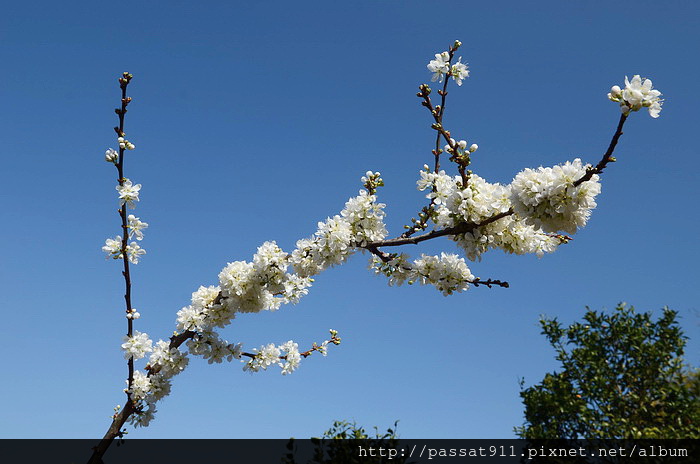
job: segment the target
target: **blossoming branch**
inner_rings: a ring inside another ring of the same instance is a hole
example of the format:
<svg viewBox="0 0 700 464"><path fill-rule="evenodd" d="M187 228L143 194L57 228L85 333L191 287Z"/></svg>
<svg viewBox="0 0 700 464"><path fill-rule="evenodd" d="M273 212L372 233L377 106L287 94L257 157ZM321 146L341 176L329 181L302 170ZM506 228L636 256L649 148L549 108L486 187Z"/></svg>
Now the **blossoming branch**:
<svg viewBox="0 0 700 464"><path fill-rule="evenodd" d="M89 462L99 462L112 440L123 435L122 428L127 421L136 426L147 426L154 418L157 402L171 392L171 379L187 367L190 356L199 356L211 363L240 360L245 371L256 372L277 365L285 375L298 369L302 359L317 351L325 356L328 346L341 343L336 330L330 330L331 338L300 352L298 344L290 340L281 344L268 343L247 352L240 343L231 343L220 336L219 330L231 324L238 314L277 310L284 304L299 302L309 291L317 274L342 263L357 252L368 252L373 271L386 276L390 285L412 284L431 285L446 296L475 286L508 287L508 281L475 277L466 260L479 262L487 251L499 249L507 253L544 255L555 251L586 225L601 190L600 176L608 164L617 160L612 156L630 114L646 107L653 118L658 118L662 107L661 92L652 88L652 82L637 75L625 81L625 89L613 86L607 98L620 104L621 116L607 151L595 166L576 159L551 167L527 168L517 174L509 184L491 183L468 169L480 146L457 137L443 123L449 81L461 86L471 73L466 63L454 57L461 44L458 40L448 50L437 54L427 65L433 81L441 84L438 103L431 100L432 89L426 84L420 85L417 95L432 117L431 127L436 135L432 169L426 164L418 173L417 189L426 193L427 203L399 236L390 238L384 221L386 205L378 201L378 190L385 184L379 172L368 171L361 179L363 188L346 202L340 213L319 222L313 235L297 240L295 249L285 252L273 241L263 243L250 261L232 261L219 273L217 285L200 286L192 295L191 302L177 313L175 334L168 340L152 341L148 334L135 331L132 324L141 314L132 307L129 264L137 264L146 252L138 245L148 224L129 212L140 200L140 186L124 176L124 154L136 147L125 138L124 119L130 99L125 93L133 75L125 73L119 80L122 93L121 107L116 109L120 125L115 128L119 150L108 149L104 158L118 170L118 199L122 233L106 240L103 251L110 257L123 262L127 328L122 347L128 363L127 400L124 408L116 407L112 423ZM384 250L434 239L449 236L458 251L416 257ZM445 153L457 173L451 174L440 166ZM144 370L135 370L134 362L149 356Z"/></svg>

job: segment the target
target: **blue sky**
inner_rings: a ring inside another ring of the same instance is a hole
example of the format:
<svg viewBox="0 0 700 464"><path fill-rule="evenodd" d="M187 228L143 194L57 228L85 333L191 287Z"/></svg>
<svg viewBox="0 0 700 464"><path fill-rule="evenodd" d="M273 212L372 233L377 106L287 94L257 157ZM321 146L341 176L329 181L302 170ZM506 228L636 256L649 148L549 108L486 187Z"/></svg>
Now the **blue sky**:
<svg viewBox="0 0 700 464"><path fill-rule="evenodd" d="M330 327L338 330L344 342L325 357L311 356L292 377L275 370L250 376L237 363L211 366L197 359L174 381L173 394L162 402L154 425L129 435L141 438L277 438L318 436L337 418L385 428L397 420L403 438L507 438L522 421L518 379L532 385L557 366L537 323L540 313L571 323L586 309L610 309L623 300L642 310L677 309L688 340L687 361L700 365L700 317L697 286L697 111L700 101L695 86L698 6L687 2L636 2L634 7L614 7L607 2L285 2L43 2L7 4L1 22L3 189L0 296L4 324L1 437L97 437L105 433L114 404L122 403L126 366L119 347L125 329L120 268L100 251L105 238L119 233L114 169L103 161L104 150L114 144L119 73L134 73L126 133L137 149L127 161L127 176L143 186L136 214L150 224L142 245L149 252L133 272L134 305L142 314L136 329L164 339L174 330L175 315L200 285L212 285L227 262L250 258L262 241L275 240L286 250L314 231L317 222L338 213L348 198L357 194L364 171L381 171L386 185L380 192L392 236L425 204L414 183L435 142L429 115L414 95L419 84L430 81L426 62L458 38L473 76L450 92L445 121L455 135L480 145L471 168L490 181L508 182L523 167L549 166L577 157L595 164L606 149L618 118L618 107L605 98L610 86L636 73L651 78L667 99L658 121L641 112L631 116L616 154L619 161L605 171L598 209L572 243L542 259L491 252L469 267L477 275L510 281L511 289L477 288L446 298L431 287L391 287L367 270L367 258L360 255L318 277L309 295L296 306L237 319L224 335L248 348L295 339L302 347L325 338ZM415 254L457 250L444 238L405 251Z"/></svg>

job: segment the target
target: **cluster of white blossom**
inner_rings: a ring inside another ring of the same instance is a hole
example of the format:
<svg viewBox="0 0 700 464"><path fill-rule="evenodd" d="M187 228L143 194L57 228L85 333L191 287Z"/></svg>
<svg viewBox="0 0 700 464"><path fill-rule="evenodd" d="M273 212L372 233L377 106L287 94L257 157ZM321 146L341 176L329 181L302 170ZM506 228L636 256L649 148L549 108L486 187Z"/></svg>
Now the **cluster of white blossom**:
<svg viewBox="0 0 700 464"><path fill-rule="evenodd" d="M349 199L340 214L318 223L318 229L312 238L298 240L296 249L290 254L285 252L274 242L265 242L258 249L251 262L237 261L230 263L219 273L219 286L201 287L192 294L191 304L177 313L177 331L195 331L195 336L187 342L190 353L204 357L211 363L241 358L241 346L230 344L220 338L214 329L226 327L235 317L237 313L252 313L264 310L277 310L282 304L295 303L306 294L313 281L312 276L333 265L342 263L354 251L370 242L385 239L387 232L384 223L384 205L376 202L376 197L361 189L358 196ZM278 354L274 362L282 367L283 374L290 373L297 368L300 360L295 344L289 342L276 349L286 353L282 363ZM272 349L269 345L260 349L259 354L247 362L244 368L254 372L268 367L274 357L270 355ZM363 181L371 183L375 187L384 184L378 173L368 172Z"/></svg>
<svg viewBox="0 0 700 464"><path fill-rule="evenodd" d="M530 224L549 232L565 231L572 234L576 233L578 228L585 226L592 210L596 207L595 197L600 193L601 189L598 175L594 174L591 179L576 186L573 184L585 175L589 166L583 165L581 160L577 158L572 162L567 162L562 165L547 168L541 167L536 170L526 169L517 175L511 184L512 188L511 199L515 213L526 220Z"/></svg>
<svg viewBox="0 0 700 464"><path fill-rule="evenodd" d="M363 246L370 242L381 240L386 237L387 231L384 222L384 204L376 203L376 196L361 190L359 196L349 199L340 214L318 223L318 228L313 237L299 240L296 244L296 249L292 252L290 260L296 274L303 277L311 277L331 266L343 263L353 252L357 246ZM380 178L374 180L382 183Z"/></svg>
<svg viewBox="0 0 700 464"><path fill-rule="evenodd" d="M177 313L177 330L195 332L186 345L190 354L203 357L210 363L219 363L225 360L242 359L242 344L231 344L221 338L214 328L227 326L235 318L236 314L278 309L282 304L295 303L306 294L313 281L311 277L329 266L343 262L356 248L369 242L383 239L387 233L384 223L384 205L376 203L376 197L363 190L358 196L348 200L340 214L319 223L317 230L313 237L299 241L296 249L290 254L285 253L275 242L265 242L258 249L251 262L239 261L230 263L219 273L219 286L201 287L192 294L191 304ZM297 344L291 341L279 346L272 344L266 345L257 350L244 365L244 371L257 372L274 364L282 368L282 374L289 374L298 368L301 358ZM383 184L378 174L368 172L364 182L371 182L374 187ZM328 341L314 348L325 355ZM152 357L150 365L162 365L161 359ZM148 419L156 409L150 407L144 413ZM151 398L146 387L146 399ZM159 375L163 376L163 370L158 370Z"/></svg>
<svg viewBox="0 0 700 464"><path fill-rule="evenodd" d="M132 359L137 360L143 358L148 353L152 351L152 342L146 333L142 333L136 330L133 335L124 337L124 343L120 346L124 351L124 355L125 359Z"/></svg>
<svg viewBox="0 0 700 464"><path fill-rule="evenodd" d="M446 296L451 294L456 291L460 292L465 290L469 287L469 283L474 277L463 259L454 254L447 254L443 252L440 256L432 256L424 255L413 263L413 274L417 276L418 280L421 284L429 284L433 285Z"/></svg>
<svg viewBox="0 0 700 464"><path fill-rule="evenodd" d="M537 227L523 222L523 218L518 215L507 214L513 206L511 199L513 194L513 184L506 186L497 183L492 184L475 174L471 174L466 188L462 188L462 180L460 176L449 176L443 171L435 173L425 166L416 185L420 191L428 190L427 198L431 199L435 209L433 220L440 230L466 224L472 225L468 230L451 236L464 251L470 260L479 260L482 254L490 249L499 248L508 253L521 254L534 253L541 257L545 253L554 251L561 241ZM506 216L483 225L479 225L500 214Z"/></svg>
<svg viewBox="0 0 700 464"><path fill-rule="evenodd" d="M135 337L126 337L130 340L122 346L126 352L131 353L137 359L143 357L147 351L152 351L145 373L141 371L135 371L132 380L131 387L126 389L136 406L136 413L129 419L134 426L147 426L155 416L157 410L156 403L171 392L171 378L183 371L189 363L188 355L177 348L171 348L169 342L159 340L154 347L146 335L136 332ZM251 372L264 370L273 365L279 366L283 375L292 373L299 367L302 357L297 344L291 340L281 345L277 346L272 343L253 350L254 354L244 353L250 359L244 362L243 370ZM224 340L212 329L196 333L186 344L190 354L200 356L208 360L209 364L241 359L243 355L241 344L230 344ZM325 357L329 343L339 344L341 339L337 337L337 331L331 330L331 340L326 340L320 345L314 344L312 351L320 351Z"/></svg>
<svg viewBox="0 0 700 464"><path fill-rule="evenodd" d="M457 63L450 64L450 54L447 50L443 52L435 55L435 59L430 61L427 66L430 72L434 73L431 79L433 82L437 81L442 82L444 76L448 74L454 79L458 86L461 86L463 82L469 75L468 66L461 62L461 57L459 58Z"/></svg>
<svg viewBox="0 0 700 464"><path fill-rule="evenodd" d="M130 416L129 421L132 425L139 427L147 427L154 418L157 411L156 403L170 393L171 389L171 382L169 378L159 373L145 373L139 370L135 370L133 375L131 387L127 389L131 399L137 407L136 413Z"/></svg>
<svg viewBox="0 0 700 464"><path fill-rule="evenodd" d="M406 254L393 255L388 261L374 255L370 264L376 273L380 273L389 277L389 284L399 286L406 282L410 285L417 282L423 285L432 285L446 296L467 290L470 284L475 278L466 264L464 259L454 254L447 254L443 252L438 256L431 256L423 254L420 258L410 263Z"/></svg>
<svg viewBox="0 0 700 464"><path fill-rule="evenodd" d="M312 281L309 277L302 277L293 273L286 272L289 266L289 255L280 249L275 242L266 242L258 248L252 262L238 261L229 264L219 273L219 286L222 298L223 310L219 311L220 316L227 317L237 312L258 312L262 310L276 310L283 304L296 302L307 293ZM229 322L216 320L210 323L216 325L224 325Z"/></svg>
<svg viewBox="0 0 700 464"><path fill-rule="evenodd" d="M225 360L230 362L234 359L240 359L242 351L242 344L232 344L221 338L218 333L212 330L206 330L196 334L193 338L187 341L187 347L192 355L200 356L207 360L208 364L221 363Z"/></svg>
<svg viewBox="0 0 700 464"><path fill-rule="evenodd" d="M176 348L170 348L170 342L159 340L154 348L150 349L151 353L147 367L148 372L134 371L131 387L126 389L132 400L137 406L137 413L130 417L130 422L136 426L147 426L154 417L157 410L156 403L171 392L171 378L181 372L187 367L189 360L185 354ZM149 348L152 341L148 340Z"/></svg>
<svg viewBox="0 0 700 464"><path fill-rule="evenodd" d="M625 76L625 88L623 89L616 85L612 87L608 97L612 101L619 102L622 113L627 114L631 111L638 111L644 107L648 108L649 113L654 119L659 117L663 101L660 97L662 95L660 91L652 88L652 81L649 79L643 79L638 75L634 75L631 81Z"/></svg>
<svg viewBox="0 0 700 464"><path fill-rule="evenodd" d="M290 340L282 345L276 346L271 343L267 345L263 345L260 349L254 349L255 355L245 365L243 369L252 373L262 370L266 370L269 366L276 365L282 368L282 375L290 374L299 367L301 359L301 355L298 349L298 344Z"/></svg>
<svg viewBox="0 0 700 464"><path fill-rule="evenodd" d="M180 373L187 367L189 360L185 354L176 348L170 348L170 342L159 340L154 347L150 356L148 365L155 370L157 365L158 373L168 378L172 377Z"/></svg>

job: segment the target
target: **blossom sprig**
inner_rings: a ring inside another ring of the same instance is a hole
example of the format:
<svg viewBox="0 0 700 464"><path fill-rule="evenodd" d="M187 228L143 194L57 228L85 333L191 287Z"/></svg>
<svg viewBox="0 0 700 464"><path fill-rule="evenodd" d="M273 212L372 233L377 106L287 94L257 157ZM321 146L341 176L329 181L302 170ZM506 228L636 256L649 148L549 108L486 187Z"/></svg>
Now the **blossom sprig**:
<svg viewBox="0 0 700 464"><path fill-rule="evenodd" d="M127 382L126 392L131 400L128 404L127 417L118 417L114 420L128 420L133 425L139 427L147 427L154 418L157 411L156 403L171 393L171 379L183 371L189 363L188 353L183 352L177 347L173 347L170 342L159 340L154 347L149 344L150 357L144 371L134 371L131 383Z"/></svg>
<svg viewBox="0 0 700 464"><path fill-rule="evenodd" d="M171 342L160 340L153 346L147 335L136 332L135 337L126 337L124 345L125 355L139 359L151 352L148 363L144 371L134 371L132 384L125 389L132 401L129 405L130 422L135 426L142 427L149 425L154 418L157 411L157 403L171 392L171 379L185 370L189 363L187 353L182 351ZM281 368L282 375L290 374L299 368L302 359L308 357L314 352L319 352L326 357L328 345L338 345L342 342L336 330L330 329L331 338L319 344L314 342L310 349L300 353L297 343L290 340L280 345L268 344L249 352L242 352L242 344L232 344L222 339L214 331L208 331L198 334L192 334L186 344L190 354L203 356L210 364L237 359L244 363L243 370L254 373L275 365ZM115 411L115 421L119 414Z"/></svg>
<svg viewBox="0 0 700 464"><path fill-rule="evenodd" d="M299 354L305 358L309 356L314 352L319 351L323 356L327 356L327 348L329 344L340 345L342 339L338 335L338 331L333 329L328 330L332 338L324 341L319 345L315 342L313 343L312 348Z"/></svg>
<svg viewBox="0 0 700 464"><path fill-rule="evenodd" d="M363 185L370 195L375 195L378 187L384 186L384 182L379 172L367 171L365 175L361 179Z"/></svg>
<svg viewBox="0 0 700 464"><path fill-rule="evenodd" d="M417 282L423 285L434 285L445 297L457 292L466 291L470 285L478 286L484 285L490 288L496 286L508 288L510 283L504 281L493 279L484 280L478 277L473 276L464 259L454 254L442 253L438 256L430 256L423 254L420 259L410 262L409 256L404 253L384 253L375 248L370 250L374 255L369 266L378 274L382 274L389 278L389 286L400 286L404 283L411 285Z"/></svg>
<svg viewBox="0 0 700 464"><path fill-rule="evenodd" d="M461 171L470 165L471 161L470 155L478 149L478 144L472 144L467 148L468 142L465 140L456 141L450 137L443 150L451 155L449 159L458 165Z"/></svg>
<svg viewBox="0 0 700 464"><path fill-rule="evenodd" d="M435 122L430 127L437 132L435 146L432 152L435 158L434 170L437 174L440 169L440 154L446 150L452 154L450 160L457 163L459 172L462 177L463 185L467 185L470 172L466 169L470 163L469 151L465 151L466 145L461 148L443 124L443 118L445 110L448 80L444 81L443 88L437 91L441 98L440 104L434 106L430 96L432 89L426 84L420 84L417 96L423 100L421 104L429 110ZM461 42L456 41L447 53L436 54L436 60L431 61L428 66L429 70L436 69L432 80L435 81L437 76L442 72L453 76L460 87L464 78L469 75L465 65L460 62L451 68L455 71L444 71L449 68L449 64L444 63L445 58L451 60L457 48L461 47ZM447 142L444 151L440 145L441 138ZM474 151L478 148L474 144Z"/></svg>
<svg viewBox="0 0 700 464"><path fill-rule="evenodd" d="M628 114L632 111L638 111L643 108L648 108L649 113L652 118L658 118L662 108L663 100L659 97L663 94L656 89L653 89L653 85L651 79L645 79L640 77L640 75L634 75L631 81L625 76L625 88L623 89L616 85L612 87L608 97L611 101L619 102L622 114Z"/></svg>
<svg viewBox="0 0 700 464"><path fill-rule="evenodd" d="M263 345L258 349L254 349L254 353L243 353L243 355L250 358L245 364L243 369L252 373L264 370L273 365L277 365L282 369L281 374L286 375L292 373L299 367L302 358L306 358L314 352L318 352L325 356L327 355L327 349L330 344L338 345L342 342L336 330L330 329L331 338L322 342L320 345L314 342L311 348L303 352L299 352L298 344L290 340L282 345L276 346L273 344Z"/></svg>
<svg viewBox="0 0 700 464"><path fill-rule="evenodd" d="M442 84L444 77L452 77L459 86L461 86L464 79L469 76L468 66L461 62L461 57L459 58L457 63L451 64L455 51L463 44L459 41L455 41L452 47L447 51L435 54L435 59L430 61L427 66L428 70L433 73L431 80L433 82L437 81Z"/></svg>
<svg viewBox="0 0 700 464"><path fill-rule="evenodd" d="M404 229L406 229L401 236L403 238L409 237L415 233L419 231L427 229L429 225L429 221L435 216L434 202L431 200L430 204L422 208L418 213L418 218L412 217L410 220L412 224L410 225L404 225Z"/></svg>

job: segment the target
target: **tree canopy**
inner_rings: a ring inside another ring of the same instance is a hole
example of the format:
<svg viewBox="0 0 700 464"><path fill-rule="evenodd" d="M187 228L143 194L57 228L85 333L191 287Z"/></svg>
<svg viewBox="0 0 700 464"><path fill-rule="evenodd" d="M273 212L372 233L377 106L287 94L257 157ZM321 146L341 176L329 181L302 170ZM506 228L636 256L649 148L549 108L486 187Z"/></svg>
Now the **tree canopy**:
<svg viewBox="0 0 700 464"><path fill-rule="evenodd" d="M620 303L610 315L588 309L581 322L576 322L564 329L557 319L540 318L542 332L556 351L561 367L559 371L547 373L541 383L522 389L521 394L525 408L525 421L523 426L514 429L521 438L539 439L570 438L700 438L700 371L686 367L682 359L686 340L677 322L677 312L665 307L660 318L654 322L651 312L637 313L632 306Z"/></svg>

